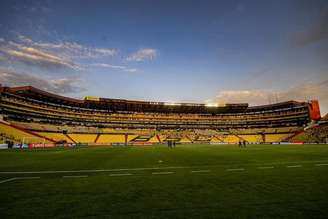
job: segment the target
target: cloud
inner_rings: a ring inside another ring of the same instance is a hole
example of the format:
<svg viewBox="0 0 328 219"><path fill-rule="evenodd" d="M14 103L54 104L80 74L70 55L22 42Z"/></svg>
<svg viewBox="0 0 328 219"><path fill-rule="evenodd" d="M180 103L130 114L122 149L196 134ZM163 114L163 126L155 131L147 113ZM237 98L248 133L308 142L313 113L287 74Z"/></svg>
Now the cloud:
<svg viewBox="0 0 328 219"><path fill-rule="evenodd" d="M270 98L271 92L267 91L259 90L227 90L225 91L221 91L216 97L217 100L230 103L248 103L252 104L253 103L258 104L262 104L269 101L268 100L269 96Z"/></svg>
<svg viewBox="0 0 328 219"><path fill-rule="evenodd" d="M2 54L4 56L0 61L13 62L19 62L36 65L40 67L47 68L51 70L59 68L66 68L79 71L89 69L93 67L96 68L107 68L119 70L126 72L137 72L137 69L122 65L113 65L105 63L84 64L87 63L92 63L96 60L103 61L109 57L113 57L118 53L118 49L85 46L75 42L66 41L56 42L46 42L36 41L24 35L17 35L16 39L11 41L1 38L0 39L0 58ZM130 55L127 59L131 61L138 61L151 60L158 56L158 52L156 49L148 48L144 48Z"/></svg>
<svg viewBox="0 0 328 219"><path fill-rule="evenodd" d="M103 48L86 46L79 44L75 42L60 42L56 43L48 42L37 42L28 37L23 35L19 35L15 41L7 41L0 37L0 55L6 56L6 60L15 61L19 61L25 63L37 65L46 68L51 68L56 67L67 68L75 70L83 70L80 63L83 59L106 58L116 55L118 51L116 49L108 48ZM130 71L134 71L131 68ZM127 71L130 69L126 69Z"/></svg>
<svg viewBox="0 0 328 219"><path fill-rule="evenodd" d="M300 84L285 91L277 92L270 90L232 90L222 91L215 97L213 102L239 103L248 103L251 105L259 105L272 103L291 100L301 101L305 101L313 99L318 99L320 103L323 112L328 112L328 79L320 82L315 83L311 82Z"/></svg>
<svg viewBox="0 0 328 219"><path fill-rule="evenodd" d="M24 86L29 85L43 90L60 94L71 93L77 93L87 90L80 86L81 80L78 76L74 76L61 78L49 78L41 77L37 75L29 73L18 73L14 71L6 69L0 69L0 80L3 86Z"/></svg>
<svg viewBox="0 0 328 219"><path fill-rule="evenodd" d="M79 66L71 61L61 57L30 47L19 47L21 48L13 49L0 49L1 51L5 53L11 57L23 62L28 63L38 64L45 67L62 67L69 68L77 70L81 69Z"/></svg>
<svg viewBox="0 0 328 219"><path fill-rule="evenodd" d="M105 68L116 69L128 72L135 72L138 70L135 68L130 68L126 66L114 65L112 65L104 63L93 63L95 64L90 64L87 66L96 67Z"/></svg>
<svg viewBox="0 0 328 219"><path fill-rule="evenodd" d="M41 66L47 68L54 68L52 67L61 68L68 68L76 70L81 70L81 67L68 58L63 56L46 51L35 47L27 46L23 44L10 41L5 41L0 44L0 51L9 59L13 61L20 61L24 63L32 64Z"/></svg>
<svg viewBox="0 0 328 219"><path fill-rule="evenodd" d="M18 38L21 42L34 47L46 50L51 52L55 52L62 55L63 56L68 57L72 59L83 58L91 58L110 57L116 55L118 52L118 50L113 48L102 48L86 46L75 42L68 42L70 41L63 42L59 42L55 43L51 42L37 42L23 35L19 35Z"/></svg>
<svg viewBox="0 0 328 219"><path fill-rule="evenodd" d="M294 33L292 34L290 39L291 43L292 46L297 47L303 47L312 43L318 42L319 41L328 39L328 7L324 8L319 18L310 26L305 30L301 32Z"/></svg>
<svg viewBox="0 0 328 219"><path fill-rule="evenodd" d="M151 60L155 59L158 55L158 50L151 48L142 48L144 49L139 49L137 52L130 54L127 58L128 61L135 61L139 62L147 60Z"/></svg>

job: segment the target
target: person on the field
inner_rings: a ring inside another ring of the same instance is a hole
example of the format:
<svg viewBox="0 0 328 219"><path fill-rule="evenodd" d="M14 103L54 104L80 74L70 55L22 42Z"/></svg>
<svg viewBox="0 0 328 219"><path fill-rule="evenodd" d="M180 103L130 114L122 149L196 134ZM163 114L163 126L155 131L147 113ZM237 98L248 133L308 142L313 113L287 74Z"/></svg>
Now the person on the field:
<svg viewBox="0 0 328 219"><path fill-rule="evenodd" d="M242 146L242 144L240 140L239 139L238 145L240 149Z"/></svg>
<svg viewBox="0 0 328 219"><path fill-rule="evenodd" d="M172 140L168 140L168 147L171 148L172 148Z"/></svg>
<svg viewBox="0 0 328 219"><path fill-rule="evenodd" d="M246 141L244 139L243 144L243 145L246 149Z"/></svg>

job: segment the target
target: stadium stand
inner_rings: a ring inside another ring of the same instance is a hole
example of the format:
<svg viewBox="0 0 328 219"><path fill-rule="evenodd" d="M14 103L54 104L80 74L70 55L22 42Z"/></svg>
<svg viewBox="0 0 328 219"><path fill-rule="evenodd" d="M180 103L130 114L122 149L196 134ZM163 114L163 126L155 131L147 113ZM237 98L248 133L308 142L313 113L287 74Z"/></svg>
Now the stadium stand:
<svg viewBox="0 0 328 219"><path fill-rule="evenodd" d="M75 143L72 140L62 133L50 132L35 132L41 136L46 137L55 141L56 142L62 142L60 141L64 142L69 143Z"/></svg>
<svg viewBox="0 0 328 219"><path fill-rule="evenodd" d="M1 126L1 138L15 139L15 142L20 142L24 139L34 143L50 142L101 144L120 144L165 143L170 140L179 143L226 143L235 144L242 140L251 143L268 143L286 141L291 139L302 131L309 123L320 120L320 109L317 101L303 102L290 101L267 105L250 107L246 104L226 104L222 106L208 106L204 104L192 104L188 103L182 104L159 102L133 101L128 100L101 98L79 100L61 96L29 86L23 87L0 87Z"/></svg>
<svg viewBox="0 0 328 219"><path fill-rule="evenodd" d="M74 142L79 143L91 143L95 142L95 140L97 136L96 134L68 134L68 135Z"/></svg>
<svg viewBox="0 0 328 219"><path fill-rule="evenodd" d="M27 143L25 144L32 143L50 143L54 141L50 139L39 135L35 133L30 132L26 130L21 129L15 126L1 122L0 123L0 132L4 138L5 137L6 137L11 140L18 143Z"/></svg>
<svg viewBox="0 0 328 219"><path fill-rule="evenodd" d="M107 144L116 143L120 143L124 144L125 142L125 135L109 134L101 134L96 143Z"/></svg>
<svg viewBox="0 0 328 219"><path fill-rule="evenodd" d="M297 142L314 143L328 143L328 123L324 123L324 124L316 126L313 127L301 132L296 135L291 139L289 139L293 142Z"/></svg>

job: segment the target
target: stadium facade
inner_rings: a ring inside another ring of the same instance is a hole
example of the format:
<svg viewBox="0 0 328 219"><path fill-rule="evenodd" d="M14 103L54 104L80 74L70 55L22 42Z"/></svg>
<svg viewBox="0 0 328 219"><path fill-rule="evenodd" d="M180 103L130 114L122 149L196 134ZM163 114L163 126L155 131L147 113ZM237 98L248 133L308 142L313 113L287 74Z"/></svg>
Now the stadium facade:
<svg viewBox="0 0 328 219"><path fill-rule="evenodd" d="M268 143L289 141L312 122L320 120L320 110L318 101L314 100L307 102L290 101L260 106L250 106L246 103L237 104L213 105L186 103L177 103L138 101L92 97L87 97L83 100L66 97L44 91L30 86L18 87L6 87L0 86L0 94L1 118L0 129L2 138L11 141L32 144L44 143L50 146L56 144L73 144L80 143L96 145L101 144L147 144L164 143L171 140L180 143L237 143L241 141L252 143Z"/></svg>

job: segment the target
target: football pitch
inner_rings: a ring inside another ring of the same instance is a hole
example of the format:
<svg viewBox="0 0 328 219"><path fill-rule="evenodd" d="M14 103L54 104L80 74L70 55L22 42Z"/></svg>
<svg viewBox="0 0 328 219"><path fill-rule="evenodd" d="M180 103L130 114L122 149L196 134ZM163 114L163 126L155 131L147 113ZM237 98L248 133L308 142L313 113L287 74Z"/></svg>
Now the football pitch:
<svg viewBox="0 0 328 219"><path fill-rule="evenodd" d="M179 145L172 149L162 146L98 147L0 150L0 218L232 218L328 218L328 145L248 145L246 149L233 145Z"/></svg>

